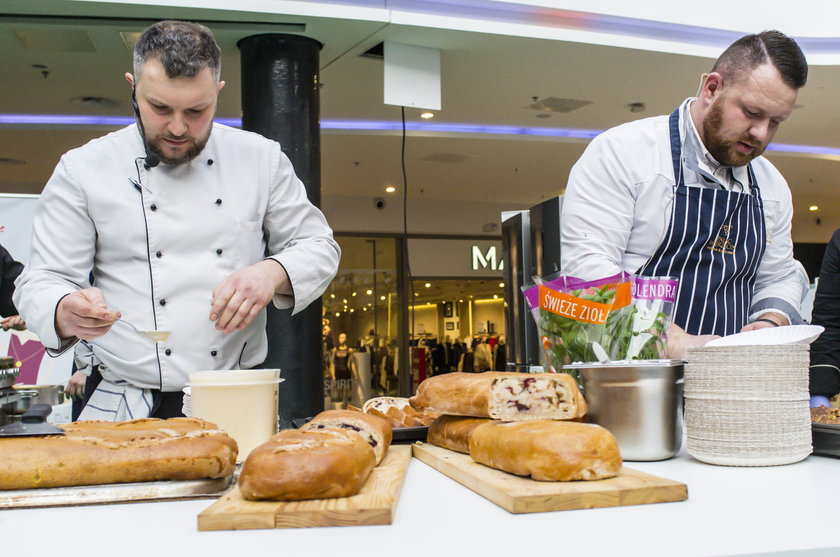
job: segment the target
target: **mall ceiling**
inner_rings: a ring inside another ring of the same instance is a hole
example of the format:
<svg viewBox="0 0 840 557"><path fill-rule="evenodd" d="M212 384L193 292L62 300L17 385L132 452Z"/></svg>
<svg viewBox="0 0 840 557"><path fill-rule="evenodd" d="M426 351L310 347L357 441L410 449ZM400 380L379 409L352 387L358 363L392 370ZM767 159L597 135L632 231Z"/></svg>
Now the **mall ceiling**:
<svg viewBox="0 0 840 557"><path fill-rule="evenodd" d="M561 41L339 18L230 11L55 0L2 0L0 18L0 112L8 114L64 114L130 116L129 88L124 76L132 60L123 34L139 31L156 19L177 18L203 21L214 30L224 52L222 78L228 83L221 94L219 117L236 118L240 115L238 39L258 33L297 32L321 41L321 121L350 120L400 121L400 107L383 104L383 60L362 55L385 40L441 49L442 108L432 122L531 128L567 128L600 130L633 119L669 112L683 99L695 93L701 73L709 69L712 60L705 58ZM570 168L585 147L585 141L548 137L462 133L413 133L407 142L406 162L413 184L410 195L429 199L506 202L521 209L562 192ZM322 135L322 196L383 196L385 184L401 183L399 132L341 132L325 129ZM112 128L99 126L60 127L2 124L0 128L0 192L39 193L62 153ZM840 100L840 69L834 66L812 66L808 85L799 96L799 107L777 135L776 142L840 148ZM840 219L840 203L836 203L839 162L836 155L769 154L791 184L797 217L794 232L813 225L814 218ZM554 99L585 101L569 112L548 110ZM420 122L418 109L405 110L409 123ZM821 205L820 214L808 213L811 204ZM826 242L832 230L821 231Z"/></svg>

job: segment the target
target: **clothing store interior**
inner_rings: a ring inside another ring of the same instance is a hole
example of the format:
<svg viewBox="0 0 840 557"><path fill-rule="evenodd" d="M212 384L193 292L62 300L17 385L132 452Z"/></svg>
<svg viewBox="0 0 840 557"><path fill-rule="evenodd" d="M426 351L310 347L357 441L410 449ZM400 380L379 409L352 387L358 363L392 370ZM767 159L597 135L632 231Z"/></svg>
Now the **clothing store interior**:
<svg viewBox="0 0 840 557"><path fill-rule="evenodd" d="M668 113L697 92L698 82L723 47L741 33L776 27L795 37L829 37L837 32L816 21L798 22L793 15L740 22L724 32L699 8L685 7L674 22L657 22L660 10L610 14L610 20L587 14L591 27L584 30L568 11L545 8L546 19L527 19L525 3L507 3L502 14L483 2L405 3L389 21L368 10L370 2L336 2L330 14L317 3L263 3L249 11L233 0L215 1L213 9L198 1L167 3L5 0L0 10L0 67L9 79L0 80L0 191L3 199L35 200L65 151L134 122L125 73L131 71L131 45L138 32L158 18L197 20L212 28L222 49L222 88L216 118L223 123L239 127L242 111L239 40L262 33L292 33L320 40L320 206L342 250L340 269L322 297L324 395L329 405L355 403L380 394L409 394L422 378L445 372L505 369L517 363L511 353L511 326L505 311L511 300L522 301L518 286L506 284L502 260L503 213L526 211L563 195L569 172L595 134L624 122ZM782 125L766 155L785 177L792 191L794 253L815 283L826 245L840 221L836 179L840 145L834 121L838 55L830 45L809 58L811 72L791 117ZM439 97L435 105L389 102L383 45L393 42L435 52ZM446 26L412 23L444 6L461 6L445 16ZM5 224L3 242L17 260L26 262L25 246L15 251L6 241L27 231ZM58 371L44 380L66 382Z"/></svg>

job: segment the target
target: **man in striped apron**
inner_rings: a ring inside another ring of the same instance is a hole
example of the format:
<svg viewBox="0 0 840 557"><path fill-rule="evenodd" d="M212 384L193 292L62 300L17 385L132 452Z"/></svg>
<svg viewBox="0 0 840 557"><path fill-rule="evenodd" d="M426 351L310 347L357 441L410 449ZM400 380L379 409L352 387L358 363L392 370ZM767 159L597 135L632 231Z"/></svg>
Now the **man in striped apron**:
<svg viewBox="0 0 840 557"><path fill-rule="evenodd" d="M761 155L780 125L792 114L799 90L806 82L808 69L804 56L795 41L774 30L740 38L721 55L709 74L704 74L697 97L688 99L670 115L644 119L612 128L594 139L570 173L561 216L562 273L591 279L611 275L623 270L647 276L672 276L681 279L668 346L673 357L681 357L686 346L703 344L711 338L759 328L802 323L798 307L808 280L800 264L793 259L791 233L792 208L790 191L782 175Z"/></svg>

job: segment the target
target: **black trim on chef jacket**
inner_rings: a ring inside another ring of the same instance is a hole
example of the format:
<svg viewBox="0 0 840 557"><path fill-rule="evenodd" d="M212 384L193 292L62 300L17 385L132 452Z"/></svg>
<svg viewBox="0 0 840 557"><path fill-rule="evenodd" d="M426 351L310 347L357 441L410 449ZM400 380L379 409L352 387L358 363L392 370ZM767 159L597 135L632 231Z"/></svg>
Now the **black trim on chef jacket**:
<svg viewBox="0 0 840 557"><path fill-rule="evenodd" d="M148 223L145 204L145 198L142 186L142 180L139 163L142 157L135 159L138 181L133 183L136 190L140 193L141 207L143 213L144 227L147 249L147 261L149 274L153 320L154 329L157 330L157 318L155 310L155 290L152 272L151 257L151 248L149 240L149 236ZM155 343L155 352L158 365L159 379L159 385L163 385L162 374L162 367L160 359L160 350L159 343ZM152 204L155 209L156 211L156 205Z"/></svg>

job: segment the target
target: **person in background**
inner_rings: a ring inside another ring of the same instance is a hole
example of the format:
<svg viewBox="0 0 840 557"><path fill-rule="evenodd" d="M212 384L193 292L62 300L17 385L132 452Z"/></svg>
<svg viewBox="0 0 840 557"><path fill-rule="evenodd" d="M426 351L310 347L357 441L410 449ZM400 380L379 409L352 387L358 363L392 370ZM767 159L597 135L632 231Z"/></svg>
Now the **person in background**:
<svg viewBox="0 0 840 557"><path fill-rule="evenodd" d="M814 299L811 324L823 326L826 330L810 345L810 382L811 406L831 406L830 398L840 393L840 230L836 230L826 248L821 267Z"/></svg>
<svg viewBox="0 0 840 557"><path fill-rule="evenodd" d="M681 279L668 344L670 357L681 358L686 346L704 344L713 338L753 329L803 323L798 311L806 284L793 257L791 233L792 207L789 186L775 167L761 155L781 125L793 113L799 89L807 82L808 65L796 41L775 30L739 38L720 55L709 73L703 75L698 95L684 101L672 114L635 121L610 129L594 139L571 171L561 213L561 272L589 280L613 275L622 270L644 276L674 276Z"/></svg>
<svg viewBox="0 0 840 557"><path fill-rule="evenodd" d="M102 375L79 419L122 420L151 416L164 418L181 415L183 392L190 370L248 369L261 365L267 353L265 306L270 302L297 313L318 298L335 275L341 252L322 213L307 200L305 189L278 143L259 135L213 123L220 91L221 52L208 28L189 22L163 21L146 28L135 43L133 73L126 73L137 122L64 154L44 190L34 216L31 261L17 281L15 302L50 354L62 353L81 340L88 341L96 363L90 377ZM171 331L169 339L158 343L136 333L126 322L142 330Z"/></svg>
<svg viewBox="0 0 840 557"><path fill-rule="evenodd" d="M22 330L26 329L26 323L20 316L13 300L13 294L15 287L15 281L24 269L24 265L15 260L4 247L0 244L0 315L4 316L0 321L0 325L4 331L8 331L9 329Z"/></svg>

